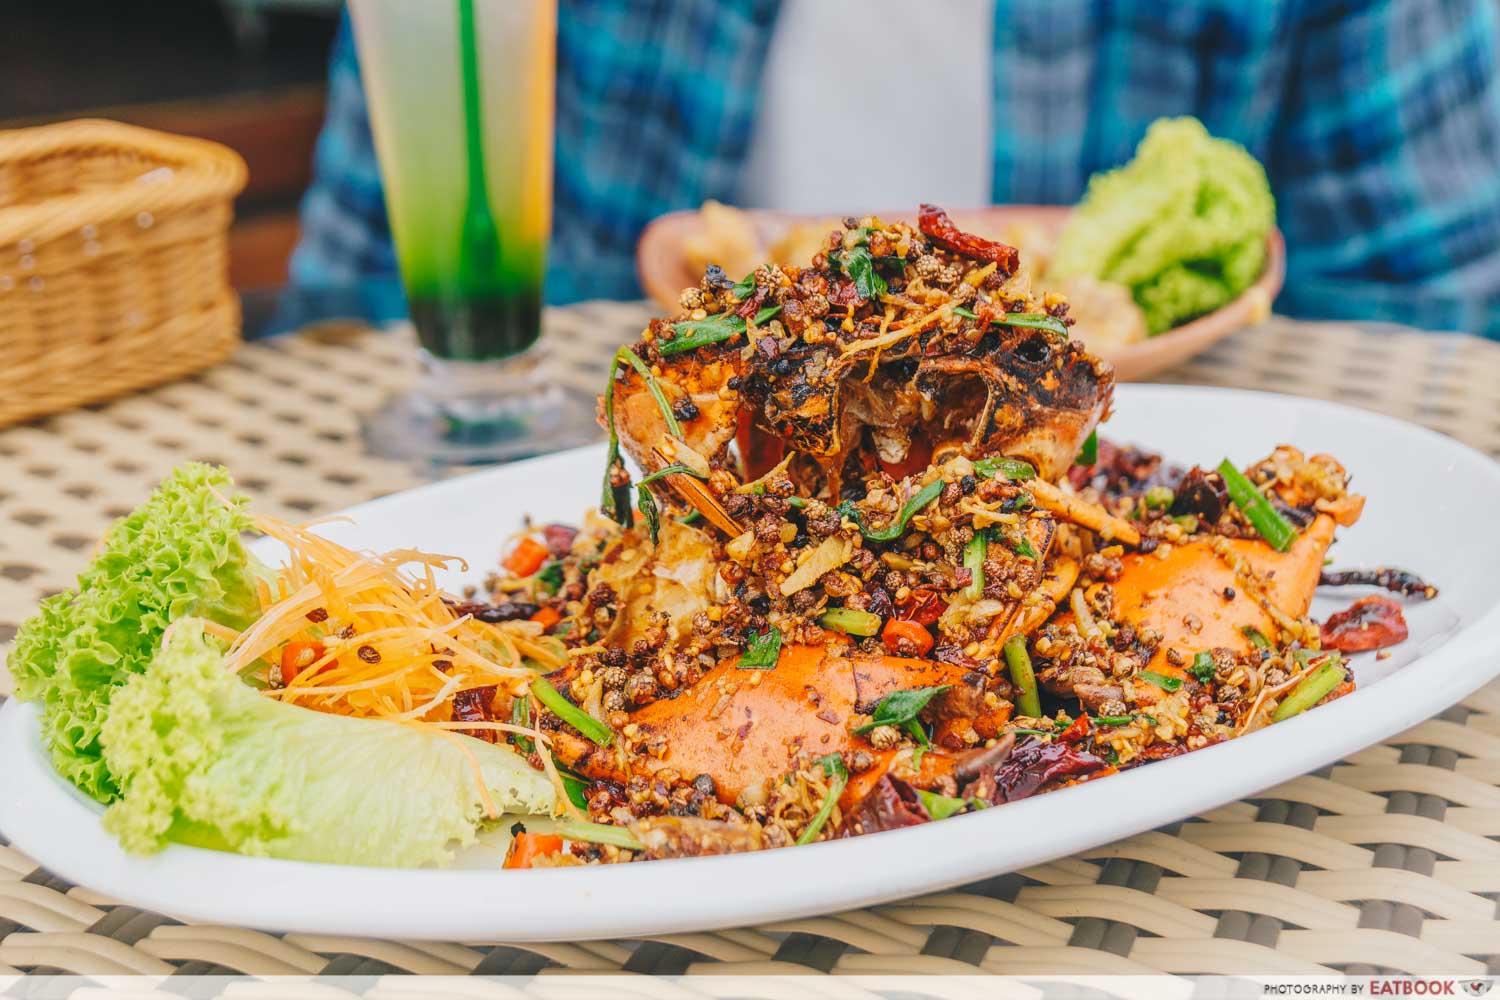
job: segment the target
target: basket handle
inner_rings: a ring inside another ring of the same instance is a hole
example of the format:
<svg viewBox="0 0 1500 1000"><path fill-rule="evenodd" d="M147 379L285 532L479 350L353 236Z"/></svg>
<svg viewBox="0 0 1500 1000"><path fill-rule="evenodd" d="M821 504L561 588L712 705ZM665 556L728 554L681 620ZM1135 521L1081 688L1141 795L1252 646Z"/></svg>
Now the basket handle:
<svg viewBox="0 0 1500 1000"><path fill-rule="evenodd" d="M36 244L75 233L85 226L149 212L160 213L210 199L234 197L244 188L249 173L243 159L228 147L206 140L179 136L111 121L84 119L25 129L0 130L0 162L42 158L88 147L126 149L165 161L172 174L169 180L159 183L126 182L104 189L63 195L33 204L15 205L0 211L0 246L28 240Z"/></svg>

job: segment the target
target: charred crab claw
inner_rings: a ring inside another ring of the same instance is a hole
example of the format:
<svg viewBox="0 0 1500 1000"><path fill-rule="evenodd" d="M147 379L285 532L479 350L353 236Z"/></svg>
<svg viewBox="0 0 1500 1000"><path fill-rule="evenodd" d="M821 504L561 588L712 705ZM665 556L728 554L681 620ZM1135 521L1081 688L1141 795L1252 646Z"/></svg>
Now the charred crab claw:
<svg viewBox="0 0 1500 1000"><path fill-rule="evenodd" d="M658 471L686 505L700 514L712 525L731 536L738 536L745 530L727 511L705 483L709 470L708 464L681 441L668 437L651 451ZM692 472L675 472L667 471L679 467L686 468ZM690 453L694 462L685 461Z"/></svg>
<svg viewBox="0 0 1500 1000"><path fill-rule="evenodd" d="M1043 479L1053 481L1065 474L1085 440L1106 415L1112 395L1113 372L1078 343L1062 339L1050 330L1004 326L965 352L930 354L892 362L869 383L874 392L856 388L843 408L865 418L871 430L905 430L913 442L927 443L934 451L944 442L956 445L972 459L1000 455L1028 460ZM886 401L874 406L872 396ZM846 391L855 385L845 378Z"/></svg>
<svg viewBox="0 0 1500 1000"><path fill-rule="evenodd" d="M790 452L798 453L787 474L803 496L838 498L844 485L878 471L900 479L955 453L978 459L1001 455L1024 459L1048 482L1062 477L1094 427L1108 414L1113 385L1112 369L1068 337L1065 305L1054 296L1034 297L1013 248L959 231L940 209L923 205L919 228L870 218L831 237L810 268L766 266L735 286L712 274L683 297L686 314L673 321L654 320L635 350L623 350L600 411L613 436L612 462L624 448L649 474L663 473L688 504L728 532L729 520L715 500L733 464L727 449L737 438L743 478L755 479ZM699 477L674 468L672 443L698 457L716 479L711 491Z"/></svg>
<svg viewBox="0 0 1500 1000"><path fill-rule="evenodd" d="M788 355L808 354L790 375L770 381L753 371L744 381L756 426L819 464L830 495L836 495L843 480L879 463L885 467L923 467L945 451L955 450L973 459L1002 455L1028 460L1045 480L1055 480L1066 472L1085 440L1107 413L1114 379L1108 366L1050 329L998 328L974 345L921 342L916 336L882 345L859 341L828 361L793 348Z"/></svg>
<svg viewBox="0 0 1500 1000"><path fill-rule="evenodd" d="M728 534L737 535L743 530L704 483L713 469L709 456L721 455L734 435L738 417L736 401L724 399L721 390L728 377L727 364L672 366L669 375L651 370L631 348L620 348L611 369L610 382L598 404L598 420L611 436L602 506L624 524L628 515L628 482L619 463L621 450L633 457L645 473L638 488L645 491L655 481L663 481L690 509L698 511L707 521ZM625 491L612 484L624 480Z"/></svg>

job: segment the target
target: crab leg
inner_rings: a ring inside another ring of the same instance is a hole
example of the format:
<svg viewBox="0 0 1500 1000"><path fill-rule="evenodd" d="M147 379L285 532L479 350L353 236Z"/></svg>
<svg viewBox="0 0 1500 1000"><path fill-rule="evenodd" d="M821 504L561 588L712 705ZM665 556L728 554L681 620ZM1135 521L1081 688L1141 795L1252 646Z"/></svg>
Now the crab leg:
<svg viewBox="0 0 1500 1000"><path fill-rule="evenodd" d="M1139 546L1141 539L1138 529L1128 521L1110 514L1103 507L1088 502L1073 494L1067 493L1057 486L1039 478L1025 484L1037 507L1049 512L1061 519L1088 529L1098 534L1106 541L1118 541L1132 547Z"/></svg>
<svg viewBox="0 0 1500 1000"><path fill-rule="evenodd" d="M868 740L851 732L882 698L893 691L936 685L951 686L933 703L935 711L950 723L935 736L935 751L963 749L969 744L956 735L959 724L974 731L979 740L998 737L1013 708L1008 701L984 702L984 679L966 668L935 661L859 653L818 646L785 647L774 670L736 670L738 658L723 661L679 697L655 701L630 716L639 740L660 742L660 754L641 754L625 769L613 752L561 731L555 735L558 759L587 777L626 780L633 773L652 774L666 767L681 775L709 774L722 801L733 804L748 787L760 786L786 772L799 757L817 757L869 748ZM944 733L954 729L955 747L946 746Z"/></svg>
<svg viewBox="0 0 1500 1000"><path fill-rule="evenodd" d="M685 504L703 516L706 521L730 537L738 537L744 530L725 510L716 497L703 482L693 476L682 473L672 473L663 477ZM672 463L659 447L653 447L652 456L658 464L658 468L666 468Z"/></svg>

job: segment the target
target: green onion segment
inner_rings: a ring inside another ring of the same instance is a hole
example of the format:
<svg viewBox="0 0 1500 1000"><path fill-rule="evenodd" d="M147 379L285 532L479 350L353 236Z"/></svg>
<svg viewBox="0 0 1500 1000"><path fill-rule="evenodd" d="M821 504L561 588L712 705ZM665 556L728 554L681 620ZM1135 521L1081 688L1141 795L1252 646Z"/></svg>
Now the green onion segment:
<svg viewBox="0 0 1500 1000"><path fill-rule="evenodd" d="M543 677L537 676L530 680L530 690L540 703L599 746L610 746L614 740L614 733L610 728L568 700Z"/></svg>
<svg viewBox="0 0 1500 1000"><path fill-rule="evenodd" d="M1016 635L1009 638L1003 646L1003 654L1007 664L1012 682L1020 690L1016 705L1021 715L1035 718L1040 717L1041 711L1038 688L1031 661L1026 648L1025 636Z"/></svg>
<svg viewBox="0 0 1500 1000"><path fill-rule="evenodd" d="M1277 551L1286 552L1297 538L1297 529L1278 512L1247 477L1226 458L1220 464L1217 469L1224 481L1230 498L1243 513L1252 526Z"/></svg>
<svg viewBox="0 0 1500 1000"><path fill-rule="evenodd" d="M1333 691L1346 678L1341 660L1336 657L1316 668L1301 681L1277 707L1272 714L1272 722L1279 722L1296 715L1312 707Z"/></svg>
<svg viewBox="0 0 1500 1000"><path fill-rule="evenodd" d="M863 637L874 636L879 632L882 624L881 617L869 612L845 608L830 608L819 619L819 625L847 634Z"/></svg>

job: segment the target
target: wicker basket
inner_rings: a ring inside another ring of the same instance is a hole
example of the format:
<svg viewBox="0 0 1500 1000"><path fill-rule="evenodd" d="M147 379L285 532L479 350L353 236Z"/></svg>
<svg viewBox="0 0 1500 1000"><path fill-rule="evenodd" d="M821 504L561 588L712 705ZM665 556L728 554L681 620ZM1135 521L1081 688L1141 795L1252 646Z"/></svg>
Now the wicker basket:
<svg viewBox="0 0 1500 1000"><path fill-rule="evenodd" d="M58 411L173 379L209 366L233 351L240 337L239 303L228 284L227 232L232 216L232 199L244 186L247 168L237 154L219 145L106 121L83 120L28 129L0 130L0 426Z"/></svg>

